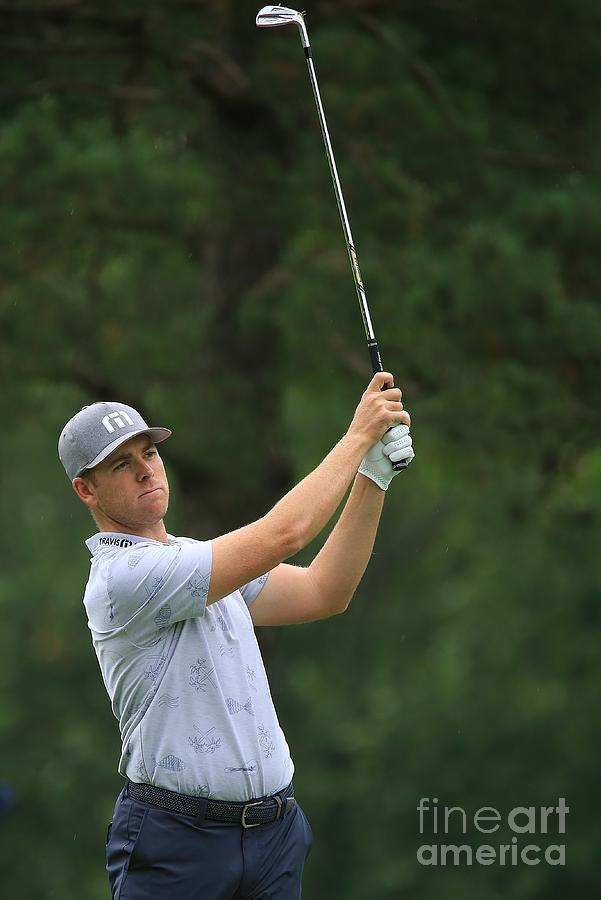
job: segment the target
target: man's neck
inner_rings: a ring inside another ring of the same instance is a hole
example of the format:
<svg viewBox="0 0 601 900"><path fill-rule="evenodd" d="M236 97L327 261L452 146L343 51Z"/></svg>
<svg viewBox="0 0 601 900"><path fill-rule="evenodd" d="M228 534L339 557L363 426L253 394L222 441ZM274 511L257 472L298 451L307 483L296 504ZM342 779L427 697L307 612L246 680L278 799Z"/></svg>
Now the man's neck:
<svg viewBox="0 0 601 900"><path fill-rule="evenodd" d="M142 525L138 526L126 525L99 514L95 516L99 531L134 535L167 544L169 542L166 529L162 519L155 524L146 526Z"/></svg>

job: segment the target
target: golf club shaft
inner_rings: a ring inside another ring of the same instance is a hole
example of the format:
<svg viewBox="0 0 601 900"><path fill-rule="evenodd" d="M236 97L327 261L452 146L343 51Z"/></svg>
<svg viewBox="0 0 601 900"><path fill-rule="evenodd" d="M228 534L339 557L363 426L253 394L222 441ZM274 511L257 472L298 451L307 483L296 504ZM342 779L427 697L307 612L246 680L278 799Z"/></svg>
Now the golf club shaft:
<svg viewBox="0 0 601 900"><path fill-rule="evenodd" d="M374 374L384 370L370 315L366 296L345 204L328 129L312 57L311 48L305 27L302 34L302 41L306 56L309 74L324 142L343 230L363 321L372 368ZM393 469L398 471L407 467L408 461L402 460L391 464Z"/></svg>
<svg viewBox="0 0 601 900"><path fill-rule="evenodd" d="M330 170L344 235L362 316L372 367L374 374L383 370L383 366L371 319L365 291L360 271L356 250L353 239L337 169L313 62L310 45L304 46L310 80L316 105Z"/></svg>
<svg viewBox="0 0 601 900"><path fill-rule="evenodd" d="M256 16L256 24L260 27L278 27L294 23L298 27L308 66L309 74L325 146L348 253L363 321L372 367L374 374L384 371L382 362L370 315L348 217L336 165L313 62L311 49L303 13L280 5L263 7ZM393 469L397 470L404 469L408 464L407 459L392 463Z"/></svg>

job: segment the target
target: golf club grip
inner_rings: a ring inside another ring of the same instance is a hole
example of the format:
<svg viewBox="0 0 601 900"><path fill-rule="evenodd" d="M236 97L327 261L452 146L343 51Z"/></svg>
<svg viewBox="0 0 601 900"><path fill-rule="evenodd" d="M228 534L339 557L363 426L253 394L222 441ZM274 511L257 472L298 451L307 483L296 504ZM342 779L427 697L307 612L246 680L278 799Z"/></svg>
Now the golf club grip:
<svg viewBox="0 0 601 900"><path fill-rule="evenodd" d="M375 374L379 371L384 371L376 340L368 343L372 365ZM391 464L394 471L400 471L406 468L409 464L409 460L401 460L394 463L391 459ZM384 384L381 389L382 391L388 388L389 384ZM386 430L391 432L393 426Z"/></svg>
<svg viewBox="0 0 601 900"><path fill-rule="evenodd" d="M399 471L404 469L408 467L409 461L407 460L401 460L394 463L391 459L391 464L394 471ZM391 431L393 426L386 430L387 432Z"/></svg>

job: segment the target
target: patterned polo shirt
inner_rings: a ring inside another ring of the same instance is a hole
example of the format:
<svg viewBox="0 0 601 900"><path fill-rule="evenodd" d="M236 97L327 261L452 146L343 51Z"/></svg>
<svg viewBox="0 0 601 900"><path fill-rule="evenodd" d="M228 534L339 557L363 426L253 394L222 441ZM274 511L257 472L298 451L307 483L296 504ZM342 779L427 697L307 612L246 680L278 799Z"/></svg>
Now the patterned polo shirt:
<svg viewBox="0 0 601 900"><path fill-rule="evenodd" d="M83 597L94 649L121 733L122 751L118 771L132 781L148 783L189 795L243 801L276 792L290 783L294 769L286 740L277 718L249 609L267 579L266 574L207 607L206 602L211 573L212 543L168 535L168 544L133 535L102 532L85 541L92 554L90 575Z"/></svg>

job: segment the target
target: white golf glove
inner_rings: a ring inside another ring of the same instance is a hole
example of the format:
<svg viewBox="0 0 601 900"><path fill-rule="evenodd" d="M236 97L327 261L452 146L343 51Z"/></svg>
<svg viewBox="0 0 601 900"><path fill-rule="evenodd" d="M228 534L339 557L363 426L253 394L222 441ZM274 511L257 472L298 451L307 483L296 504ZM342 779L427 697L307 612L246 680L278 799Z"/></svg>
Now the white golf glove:
<svg viewBox="0 0 601 900"><path fill-rule="evenodd" d="M383 490L387 490L391 481L400 470L393 470L392 463L404 460L411 462L415 455L412 446L412 442L408 426L404 424L399 424L385 433L381 440L372 446L360 464L358 471L372 480Z"/></svg>

